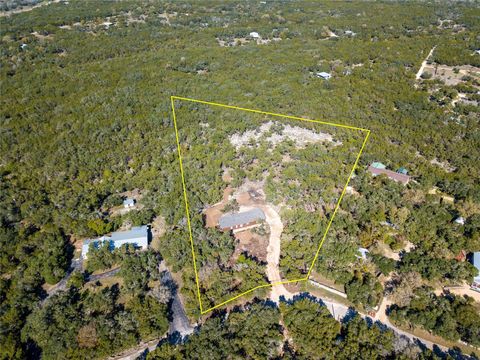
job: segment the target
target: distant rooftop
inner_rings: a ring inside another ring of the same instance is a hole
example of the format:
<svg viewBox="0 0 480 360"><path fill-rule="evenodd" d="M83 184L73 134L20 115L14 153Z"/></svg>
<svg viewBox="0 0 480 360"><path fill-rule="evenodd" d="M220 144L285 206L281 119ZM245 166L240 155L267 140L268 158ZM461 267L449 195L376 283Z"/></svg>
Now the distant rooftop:
<svg viewBox="0 0 480 360"><path fill-rule="evenodd" d="M333 76L329 73L325 72L317 72L316 75L318 77L320 77L324 79L329 79Z"/></svg>
<svg viewBox="0 0 480 360"><path fill-rule="evenodd" d="M95 239L88 239L84 241L84 244L88 244L92 242L96 242L110 240L115 242L116 241L131 239L137 239L145 237L148 235L148 225L142 225L144 226L133 227L127 231L123 231L113 232L110 237L105 235Z"/></svg>
<svg viewBox="0 0 480 360"><path fill-rule="evenodd" d="M132 244L138 248L147 249L148 245L148 241L149 229L148 225L142 225L144 226L133 227L128 231L114 232L109 236L105 235L95 239L89 239L84 241L82 247L82 257L86 258L91 244L96 247L108 242L110 250L121 247L123 245L128 244Z"/></svg>
<svg viewBox="0 0 480 360"><path fill-rule="evenodd" d="M123 203L124 206L133 206L135 204L135 200L132 198L128 198L124 200Z"/></svg>
<svg viewBox="0 0 480 360"><path fill-rule="evenodd" d="M382 164L384 163L378 162L374 162L370 165L373 167L379 169L386 169L386 165Z"/></svg>
<svg viewBox="0 0 480 360"><path fill-rule="evenodd" d="M478 272L476 276L474 277L474 281L479 282L480 282L480 252L475 252L473 255L472 259L472 263L476 268Z"/></svg>
<svg viewBox="0 0 480 360"><path fill-rule="evenodd" d="M219 220L219 224L220 228L224 229L243 225L260 220L265 220L265 215L261 209L257 208L251 210L239 213L231 214L227 214L223 216Z"/></svg>
<svg viewBox="0 0 480 360"><path fill-rule="evenodd" d="M374 167L373 164L367 169L372 173L370 174L374 175L374 176L383 174L390 178L391 179L400 182L404 185L405 185L409 182L410 178L410 176L396 172L390 170L379 168Z"/></svg>

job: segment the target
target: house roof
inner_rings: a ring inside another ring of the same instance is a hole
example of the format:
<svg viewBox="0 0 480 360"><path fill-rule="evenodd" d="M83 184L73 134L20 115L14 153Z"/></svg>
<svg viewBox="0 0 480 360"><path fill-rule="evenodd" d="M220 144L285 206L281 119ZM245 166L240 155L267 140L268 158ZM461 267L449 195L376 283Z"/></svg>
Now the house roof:
<svg viewBox="0 0 480 360"><path fill-rule="evenodd" d="M123 203L125 205L134 205L135 201L133 198L128 198L124 200Z"/></svg>
<svg viewBox="0 0 480 360"><path fill-rule="evenodd" d="M148 236L148 225L142 225L144 226L133 227L128 231L113 232L110 236L102 236L96 239L89 239L84 241L84 245L90 244L92 242L107 241L111 241L132 240L142 238Z"/></svg>
<svg viewBox="0 0 480 360"><path fill-rule="evenodd" d="M317 74L316 75L321 77L324 78L330 78L331 76L331 74L326 72L317 72Z"/></svg>
<svg viewBox="0 0 480 360"><path fill-rule="evenodd" d="M386 169L386 165L382 164L384 163L378 162L374 162L370 165L373 167L379 169Z"/></svg>
<svg viewBox="0 0 480 360"><path fill-rule="evenodd" d="M223 216L219 219L219 224L220 228L227 228L241 225L250 223L254 221L261 220L265 220L265 215L261 209L257 208L251 210L239 213L231 214L227 214Z"/></svg>
<svg viewBox="0 0 480 360"><path fill-rule="evenodd" d="M473 255L472 259L472 263L477 269L479 273L475 276L475 280L480 281L480 252L475 252Z"/></svg>
<svg viewBox="0 0 480 360"><path fill-rule="evenodd" d="M376 168L371 165L368 169L373 175L379 175L383 174L387 175L390 179L400 182L405 185L409 182L410 178L410 176L392 171L391 170L383 169Z"/></svg>
<svg viewBox="0 0 480 360"><path fill-rule="evenodd" d="M359 246L358 251L363 259L367 259L366 258L367 253L369 253L369 250L365 248L360 247Z"/></svg>

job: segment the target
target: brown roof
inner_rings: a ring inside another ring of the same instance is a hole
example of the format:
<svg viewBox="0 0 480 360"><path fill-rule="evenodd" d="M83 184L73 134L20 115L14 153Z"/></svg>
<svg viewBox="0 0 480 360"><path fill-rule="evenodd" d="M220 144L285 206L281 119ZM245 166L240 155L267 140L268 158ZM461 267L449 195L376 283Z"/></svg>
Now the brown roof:
<svg viewBox="0 0 480 360"><path fill-rule="evenodd" d="M390 170L384 169L379 169L371 166L370 165L368 169L375 177L375 175L379 175L383 174L387 175L390 179L400 182L405 185L409 182L410 178L410 176L395 172Z"/></svg>

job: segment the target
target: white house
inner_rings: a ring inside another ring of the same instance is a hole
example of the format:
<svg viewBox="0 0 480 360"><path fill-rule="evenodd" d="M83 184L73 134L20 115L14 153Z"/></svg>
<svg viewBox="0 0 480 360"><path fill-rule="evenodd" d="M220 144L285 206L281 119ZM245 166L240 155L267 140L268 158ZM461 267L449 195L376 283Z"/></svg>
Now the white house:
<svg viewBox="0 0 480 360"><path fill-rule="evenodd" d="M82 256L85 260L87 258L87 254L92 243L94 247L98 247L107 241L111 250L118 248L125 244L133 244L137 248L144 250L148 248L149 227L146 225L142 225L144 226L132 227L130 231L114 232L109 236L103 236L99 238L95 239L89 239L84 241L82 247Z"/></svg>
<svg viewBox="0 0 480 360"><path fill-rule="evenodd" d="M128 198L123 201L124 208L131 208L135 206L135 200L132 198Z"/></svg>
<svg viewBox="0 0 480 360"><path fill-rule="evenodd" d="M25 49L29 46L27 44L23 43L22 43L20 47L23 51Z"/></svg>
<svg viewBox="0 0 480 360"><path fill-rule="evenodd" d="M461 217L456 218L454 221L456 224L463 225L465 224L465 220L464 218L460 216Z"/></svg>
<svg viewBox="0 0 480 360"><path fill-rule="evenodd" d="M472 264L476 267L477 271L477 275L474 278L474 280L472 284L472 288L475 290L480 292L480 252L475 252L472 257Z"/></svg>
<svg viewBox="0 0 480 360"><path fill-rule="evenodd" d="M369 252L369 250L365 248L360 247L359 249L358 247L358 251L359 255L356 255L357 258L361 258L365 260L367 259L367 255Z"/></svg>
<svg viewBox="0 0 480 360"><path fill-rule="evenodd" d="M316 73L316 75L318 78L323 78L324 80L328 80L333 76L329 73L325 72L320 72Z"/></svg>
<svg viewBox="0 0 480 360"><path fill-rule="evenodd" d="M249 36L253 38L258 39L260 38L260 36L258 32L250 32Z"/></svg>

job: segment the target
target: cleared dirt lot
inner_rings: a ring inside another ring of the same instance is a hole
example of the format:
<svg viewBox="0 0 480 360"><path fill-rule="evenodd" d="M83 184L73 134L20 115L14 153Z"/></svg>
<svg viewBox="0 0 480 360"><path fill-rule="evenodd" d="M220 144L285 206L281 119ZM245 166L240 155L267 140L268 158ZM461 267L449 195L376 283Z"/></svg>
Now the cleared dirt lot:
<svg viewBox="0 0 480 360"><path fill-rule="evenodd" d="M424 66L423 74L427 73L431 75L433 79L437 79L443 81L446 85L453 86L463 82L462 77L468 75L476 77L480 77L480 68L468 65L454 67L450 66L435 64L428 64ZM458 71L454 71L454 69L458 69Z"/></svg>
<svg viewBox="0 0 480 360"><path fill-rule="evenodd" d="M267 262L267 248L269 240L268 235L261 236L261 235L254 233L253 229L243 231L239 232L234 235L238 242L234 254L232 258L236 259L243 251L263 262Z"/></svg>

